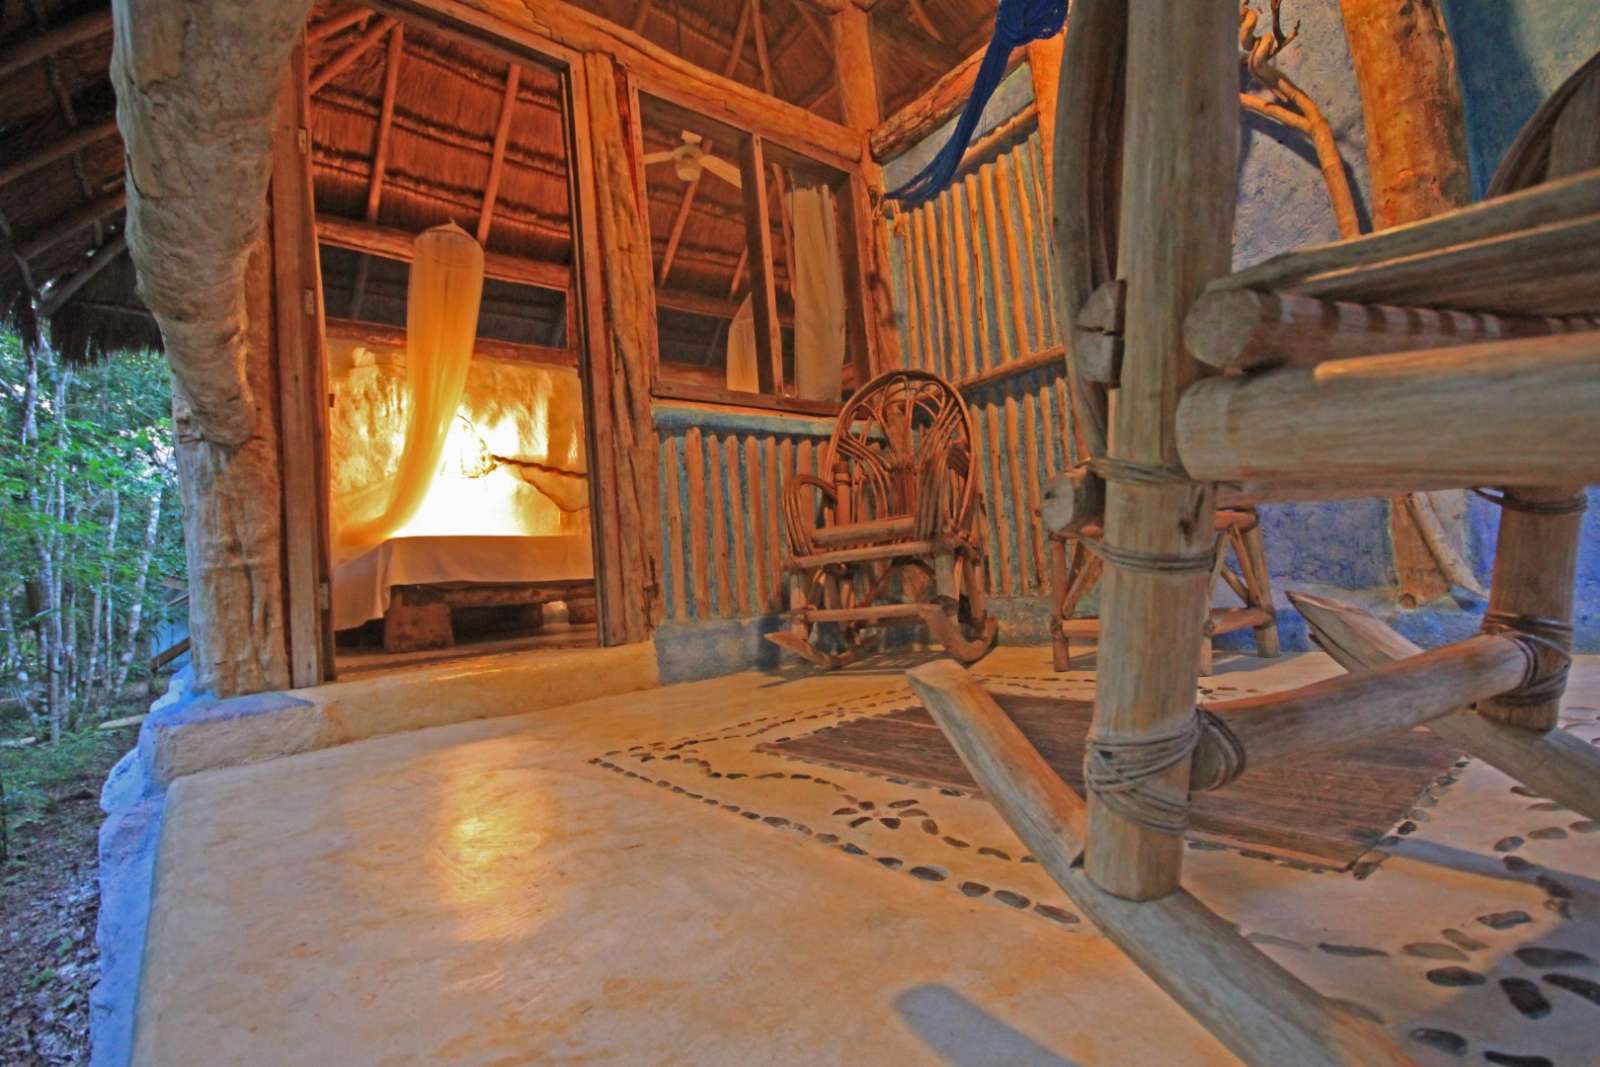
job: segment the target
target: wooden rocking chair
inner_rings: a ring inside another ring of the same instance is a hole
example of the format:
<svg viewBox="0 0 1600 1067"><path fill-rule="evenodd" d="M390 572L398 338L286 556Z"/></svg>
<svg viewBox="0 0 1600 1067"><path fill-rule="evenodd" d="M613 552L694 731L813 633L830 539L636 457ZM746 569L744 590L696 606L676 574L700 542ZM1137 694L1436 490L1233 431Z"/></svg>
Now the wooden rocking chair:
<svg viewBox="0 0 1600 1067"><path fill-rule="evenodd" d="M1256 509L1243 506L1217 510L1210 601L1214 602L1217 582L1224 582L1241 603L1234 607L1212 607L1202 632L1201 674L1211 672L1212 638L1248 628L1253 629L1256 655L1266 658L1279 656L1280 648L1270 582ZM1098 617L1074 617L1078 606L1098 584L1104 566L1091 547L1102 532L1100 527L1091 525L1080 530L1050 530L1052 605L1050 625L1054 670L1071 670L1072 642L1096 642L1100 627Z"/></svg>
<svg viewBox="0 0 1600 1067"><path fill-rule="evenodd" d="M871 380L844 406L818 468L827 478L802 473L789 480L782 497L789 544L790 629L766 635L769 641L829 670L856 660L869 645L873 629L902 620L922 620L935 640L962 662L973 663L994 647L998 623L986 610L981 498L972 461L974 434L964 400L952 385L932 373L900 369Z"/></svg>

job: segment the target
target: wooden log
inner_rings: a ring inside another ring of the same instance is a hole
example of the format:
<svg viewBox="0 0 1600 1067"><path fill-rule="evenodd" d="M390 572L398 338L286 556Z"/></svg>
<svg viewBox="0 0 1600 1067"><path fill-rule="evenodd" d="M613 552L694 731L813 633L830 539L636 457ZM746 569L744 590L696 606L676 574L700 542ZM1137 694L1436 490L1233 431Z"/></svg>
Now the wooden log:
<svg viewBox="0 0 1600 1067"><path fill-rule="evenodd" d="M521 65L515 62L509 65L491 153L490 169L486 183L476 231L476 238L480 245L487 243L504 168L506 147L517 100L517 94L521 76Z"/></svg>
<svg viewBox="0 0 1600 1067"><path fill-rule="evenodd" d="M1020 249L1026 268L1026 291L1032 312L1035 334L1032 348L1044 347L1051 340L1052 331L1046 319L1045 306L1052 299L1038 262L1040 243L1048 238L1042 226L1036 225L1033 201L1029 191L1029 165L1024 147L1019 147L1001 159L1006 165L1001 170L1010 172L1020 219L1020 231L1013 237ZM1013 293L1013 299L1020 299L1023 293L1019 290Z"/></svg>
<svg viewBox="0 0 1600 1067"><path fill-rule="evenodd" d="M930 235L932 231L930 223L933 210L932 204L924 204L914 209L910 216L911 226L911 246L914 263L914 279L916 283L917 305L913 312L920 312L923 346L911 363L916 369L931 370L935 365L940 343L935 311L937 303L930 267L933 245Z"/></svg>
<svg viewBox="0 0 1600 1067"><path fill-rule="evenodd" d="M1412 477L1419 486L1442 481L1459 487L1506 484L1562 486L1600 481L1600 451L1592 447L1592 418L1600 399L1600 332L1539 337L1406 354L1334 361L1313 369L1283 369L1241 377L1206 379L1187 390L1178 409L1176 441L1186 470L1203 481L1257 481L1311 479L1369 484Z"/></svg>
<svg viewBox="0 0 1600 1067"><path fill-rule="evenodd" d="M0 168L0 188L117 134L116 122L113 118L74 129L66 135L51 143L34 149L20 148L18 158L12 163Z"/></svg>
<svg viewBox="0 0 1600 1067"><path fill-rule="evenodd" d="M1049 151L1042 147L1042 127L1024 143L1030 189L1039 211L1039 235L1037 252L1041 266L1043 312L1049 324L1045 337L1054 343L1062 340L1061 326L1055 300L1058 284L1056 274L1053 243L1049 239L1051 204L1050 188L1045 173Z"/></svg>
<svg viewBox="0 0 1600 1067"><path fill-rule="evenodd" d="M749 264L756 341L758 385L764 395L777 395L784 392L781 337L776 304L776 286L763 148L760 136L751 136L742 142L739 161L742 183L744 220L750 253Z"/></svg>
<svg viewBox="0 0 1600 1067"><path fill-rule="evenodd" d="M1087 523L1103 521L1105 481L1089 473L1086 468L1076 467L1066 471L1046 483L1040 514L1045 529L1053 536L1062 536L1079 532Z"/></svg>
<svg viewBox="0 0 1600 1067"><path fill-rule="evenodd" d="M1053 151L1053 235L1058 283L1055 289L1056 314L1063 336L1070 341L1076 337L1078 311L1098 286L1116 277L1126 59L1129 12L1123 0L1077 0L1067 26L1056 107L1056 130ZM1075 353L1069 351L1068 366L1074 431L1079 437L1080 460L1106 455L1109 422L1107 390L1085 379Z"/></svg>
<svg viewBox="0 0 1600 1067"><path fill-rule="evenodd" d="M707 520L712 527L711 553L716 585L712 613L725 617L736 615L733 575L735 565L730 559L729 529L731 514L726 504L727 472L724 463L723 443L716 434L710 434L706 439L708 458L706 474L710 492Z"/></svg>
<svg viewBox="0 0 1600 1067"><path fill-rule="evenodd" d="M367 222L375 222L378 216L386 173L400 68L404 55L404 24L396 22L391 32L386 54L384 87L374 148L365 214Z"/></svg>
<svg viewBox="0 0 1600 1067"><path fill-rule="evenodd" d="M127 202L126 193L120 189L60 215L14 246L15 255L22 261L26 262L57 246L80 230L98 223L123 211Z"/></svg>
<svg viewBox="0 0 1600 1067"><path fill-rule="evenodd" d="M767 604L767 610L777 610L782 592L784 541L781 500L781 494L787 473L780 477L780 471L787 472L786 452L787 438L781 444L776 440L770 439L763 442L764 481L767 493L767 527L769 531L768 546L768 573L771 586L771 597Z"/></svg>
<svg viewBox="0 0 1600 1067"><path fill-rule="evenodd" d="M978 175L974 170L962 179L965 216L962 221L963 251L972 261L971 284L974 288L973 354L968 378L983 373L1001 358L999 351L991 352L989 343L992 299L984 268L984 249L982 233L982 194Z"/></svg>
<svg viewBox="0 0 1600 1067"><path fill-rule="evenodd" d="M1002 283L999 265L1003 262L1001 248L1002 237L998 221L994 179L994 166L992 162L979 166L972 175L976 191L971 200L979 212L972 222L974 233L983 232L987 257L989 282L982 287L986 304L989 300L992 286L994 304L995 332L998 338L998 351L985 362L983 373L1003 367L1021 357L1025 352L1022 342L1022 334L1008 328L1001 307L1012 302L1005 299L1006 289ZM980 249L976 254L981 256L985 253Z"/></svg>
<svg viewBox="0 0 1600 1067"><path fill-rule="evenodd" d="M902 107L873 129L869 138L870 157L880 163L887 162L934 131L963 108L972 91L978 68L986 51L986 45L977 49L958 65L942 76L922 95ZM1008 72L1026 56L1025 50L1014 50L1007 64Z"/></svg>
<svg viewBox="0 0 1600 1067"><path fill-rule="evenodd" d="M550 366L577 368L577 353L571 349L502 341L496 339L479 337L473 344L474 354L500 359ZM406 342L405 328L397 326L338 318L328 318L326 322L326 336L365 344L403 349Z"/></svg>
<svg viewBox="0 0 1600 1067"><path fill-rule="evenodd" d="M1455 54L1438 0L1397 5L1385 0L1339 0L1363 107L1367 162L1370 174L1373 223L1377 230L1422 219L1469 203L1471 196L1463 102L1457 75Z"/></svg>
<svg viewBox="0 0 1600 1067"><path fill-rule="evenodd" d="M1498 533L1488 617L1513 618L1521 616L1552 620L1559 626L1572 626L1577 559L1582 535L1582 514L1570 511L1570 506L1584 502L1583 479L1575 479L1569 485L1552 489L1508 488L1503 491L1504 503ZM1547 172L1557 177L1600 165L1600 73L1590 72L1554 118L1551 129ZM1537 730L1551 730L1557 725L1561 693L1536 701L1491 701L1480 708L1481 714L1496 721ZM1540 645L1541 664L1547 671L1561 669L1563 657L1559 651ZM1544 514L1527 510L1530 505L1548 510L1550 505L1569 505L1567 514Z"/></svg>
<svg viewBox="0 0 1600 1067"><path fill-rule="evenodd" d="M1436 304L1464 310L1498 311L1507 314L1560 314L1544 307L1564 298L1568 290L1550 285L1560 271L1591 262L1595 216L1600 214L1600 171L1592 170L1375 234L1289 252L1215 281L1210 290L1246 288L1365 302ZM1540 281L1557 299L1502 294L1513 279ZM1406 299L1407 289L1428 299ZM1461 294L1476 298L1465 302L1452 297Z"/></svg>
<svg viewBox="0 0 1600 1067"><path fill-rule="evenodd" d="M1015 348L1018 357L1035 350L1028 327L1024 294L1026 287L1025 276L1022 265L1022 235L1013 208L1012 191L1007 157L1003 156L995 160L992 171L993 193L998 209L999 230L1004 248L1007 289L1007 302L1011 305ZM991 268L999 277L1000 263L991 263Z"/></svg>
<svg viewBox="0 0 1600 1067"><path fill-rule="evenodd" d="M743 445L745 475L748 481L748 503L750 515L751 544L748 565L751 576L750 594L754 601L752 607L753 613L760 614L769 610L772 593L771 577L769 571L766 522L767 516L767 494L761 462L761 440L752 434L744 438Z"/></svg>
<svg viewBox="0 0 1600 1067"><path fill-rule="evenodd" d="M1329 360L1421 350L1504 339L1600 329L1600 316L1557 318L1521 318L1426 308L1360 304L1254 290L1217 290L1202 295L1185 318L1184 335L1192 353L1203 362L1223 370L1252 370L1278 366L1310 367Z"/></svg>
<svg viewBox="0 0 1600 1067"><path fill-rule="evenodd" d="M974 256L968 233L967 221L971 185L963 181L952 185L941 198L946 200L948 229L947 236L956 268L955 281L959 312L960 362L952 364L952 380L960 380L976 374L981 366L982 347L985 336L978 318L974 313Z"/></svg>
<svg viewBox="0 0 1600 1067"><path fill-rule="evenodd" d="M391 17L384 17L379 19L359 37L331 59L309 79L308 92L314 95L350 67L395 27L397 20Z"/></svg>
<svg viewBox="0 0 1600 1067"><path fill-rule="evenodd" d="M1258 520L1252 513L1247 524L1234 524L1230 526L1228 535L1236 547L1237 558L1243 574L1248 595L1242 598L1249 604L1265 612L1267 617L1253 626L1257 655L1268 658L1276 657L1280 651L1280 641L1263 537Z"/></svg>
<svg viewBox="0 0 1600 1067"><path fill-rule="evenodd" d="M1199 373L1182 345L1182 317L1209 280L1227 270L1231 246L1237 140L1237 8L1220 1L1141 0L1129 14L1126 166L1123 170L1122 253L1127 262L1126 341L1113 459L1160 468L1179 467L1173 425L1177 399ZM1209 566L1169 572L1113 565L1101 583L1102 630L1092 738L1129 744L1185 728L1193 709L1209 587ZM1214 546L1212 489L1188 481L1115 481L1107 486L1105 541L1126 551L1165 558L1209 560ZM1089 877L1109 893L1135 900L1159 899L1177 889L1182 859L1182 837L1130 819L1089 792L1090 832L1085 862ZM1184 759L1144 781L1142 791L1164 802L1186 804L1190 761Z"/></svg>
<svg viewBox="0 0 1600 1067"><path fill-rule="evenodd" d="M126 234L119 234L95 251L89 261L75 273L55 283L47 299L40 304L39 314L48 320L90 281L127 251Z"/></svg>
<svg viewBox="0 0 1600 1067"><path fill-rule="evenodd" d="M686 482L688 497L689 539L694 612L694 618L705 619L714 614L706 556L708 542L707 491L705 464L705 453L700 430L696 427L689 427L684 438Z"/></svg>
<svg viewBox="0 0 1600 1067"><path fill-rule="evenodd" d="M1529 654L1518 642L1502 636L1479 635L1357 674L1348 674L1291 690L1208 704L1208 710L1222 718L1246 752L1246 769L1283 764L1354 749L1408 730L1519 686L1529 667ZM1191 788L1198 790L1223 786L1225 762L1220 751L1207 736L1195 751Z"/></svg>
<svg viewBox="0 0 1600 1067"><path fill-rule="evenodd" d="M602 54L625 69L655 95L814 156L844 171L863 157L861 133L728 77L721 76L593 11L568 3L541 4L531 8L518 0L429 0L425 14L501 54L552 53L552 44L583 53ZM407 0L374 0L373 8L417 18L418 13Z"/></svg>
<svg viewBox="0 0 1600 1067"><path fill-rule="evenodd" d="M1014 595L1017 590L1011 567L1011 535L1017 531L1016 523L1005 521L1004 511L1005 499L1002 490L1002 451L998 404L990 401L983 409L987 429L990 480L988 502L995 520L997 535L992 543L997 552L999 573L996 590L1006 595ZM1021 571L1020 547L1018 553L1018 571Z"/></svg>
<svg viewBox="0 0 1600 1067"><path fill-rule="evenodd" d="M657 445L662 459L665 498L662 503L667 537L665 568L668 580L675 598L665 605L668 615L681 620L690 617L693 595L686 584L688 580L684 560L684 520L680 492L680 467L684 462L677 438L664 435Z"/></svg>
<svg viewBox="0 0 1600 1067"><path fill-rule="evenodd" d="M1471 753L1536 792L1591 819L1600 819L1600 749L1559 728L1541 732L1499 723L1465 707L1453 715L1433 720L1428 727L1453 745ZM1331 599L1291 592L1288 597L1306 620L1314 641L1346 670L1366 670L1419 653L1417 646L1369 613Z"/></svg>
<svg viewBox="0 0 1600 1067"><path fill-rule="evenodd" d="M96 39L112 32L112 11L100 9L55 26L13 45L0 54L0 79L9 79L16 73L65 49Z"/></svg>
<svg viewBox="0 0 1600 1067"><path fill-rule="evenodd" d="M1165 992L1243 1061L1261 1067L1295 1064L1304 1067L1347 1067L1351 1064L1402 1064L1411 1062L1386 1034L1328 1001L1246 941L1236 928L1181 888L1159 900L1132 903L1102 890L1079 862L1088 841L1090 818L1081 799L1061 780L982 687L961 666L941 660L909 671L907 678L980 787L1025 846L1074 904Z"/></svg>
<svg viewBox="0 0 1600 1067"><path fill-rule="evenodd" d="M1052 188L1056 114L1055 103L1059 96L1060 75L1065 41L1065 33L1052 37L1031 42L1027 46L1027 54L1033 88L1033 95L1038 118L1042 155L1045 166L1045 188ZM1047 198L1040 203L1049 203Z"/></svg>
<svg viewBox="0 0 1600 1067"><path fill-rule="evenodd" d="M282 115L273 142L270 194L273 255L274 346L284 514L293 519L284 524L284 604L291 685L298 687L315 686L332 678L333 663L324 659L324 628L332 628L331 614L323 607L321 590L328 577L324 552L328 487L320 453L327 439L324 333L320 328L321 279L315 238L314 193L309 144L300 140L311 119L304 94L305 52L296 48L285 82Z"/></svg>
<svg viewBox="0 0 1600 1067"><path fill-rule="evenodd" d="M317 234L319 242L335 247L406 262L412 260L415 235L403 230L345 218L320 212L317 216ZM485 252L485 275L491 278L565 292L571 284L571 269L565 265L499 253Z"/></svg>
<svg viewBox="0 0 1600 1067"><path fill-rule="evenodd" d="M933 267L937 281L938 304L944 312L944 341L933 371L948 380L959 380L963 375L962 365L963 337L967 321L958 307L959 289L955 268L956 260L951 224L951 217L955 209L951 190L945 190L930 205L930 233L936 255Z"/></svg>
<svg viewBox="0 0 1600 1067"><path fill-rule="evenodd" d="M740 442L736 435L731 434L724 439L725 459L724 470L727 486L727 511L732 529L729 546L731 553L730 564L733 582L733 615L742 615L752 612L749 602L751 585L751 556L747 553L745 496L740 459Z"/></svg>

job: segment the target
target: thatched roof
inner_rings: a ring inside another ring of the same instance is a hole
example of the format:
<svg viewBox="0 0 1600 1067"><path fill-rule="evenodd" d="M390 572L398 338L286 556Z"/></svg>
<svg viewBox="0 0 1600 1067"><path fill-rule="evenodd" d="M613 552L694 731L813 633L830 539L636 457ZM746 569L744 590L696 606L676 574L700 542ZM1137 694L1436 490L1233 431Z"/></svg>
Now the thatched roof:
<svg viewBox="0 0 1600 1067"><path fill-rule="evenodd" d="M123 159L108 72L111 48L109 0L0 0L0 242L0 308L16 308L33 296L48 310L52 340L69 359L160 343L159 333L135 294L134 273L120 241ZM313 166L318 215L410 234L449 220L476 232L494 162L510 65L506 60L407 22L397 39L384 16L333 0L322 0L309 14ZM765 60L745 0L582 0L581 5L706 68L777 95L835 120L839 115L826 16L800 0L759 0ZM521 64L485 246L488 251L530 265L554 289L573 256L561 81L552 71ZM670 165L647 168L650 225L658 274L682 298L664 319L680 319L696 344L702 331L689 312L721 316L747 286L741 194L719 180L702 180L680 228L676 224L687 190ZM985 39L994 7L987 0L880 0L871 13L884 115L921 92ZM403 322L405 271L398 263L324 245L324 280L330 316ZM496 337L559 346L566 331L561 294L492 281L485 310ZM681 138L682 116L647 100L643 104L645 152L669 151ZM373 182L390 55L400 62L381 181ZM773 195L771 224L780 300L788 300L780 199ZM733 158L737 144L718 145L707 129L709 144L724 158ZM71 284L90 265L97 267L86 282ZM669 245L673 247L671 271L661 271Z"/></svg>

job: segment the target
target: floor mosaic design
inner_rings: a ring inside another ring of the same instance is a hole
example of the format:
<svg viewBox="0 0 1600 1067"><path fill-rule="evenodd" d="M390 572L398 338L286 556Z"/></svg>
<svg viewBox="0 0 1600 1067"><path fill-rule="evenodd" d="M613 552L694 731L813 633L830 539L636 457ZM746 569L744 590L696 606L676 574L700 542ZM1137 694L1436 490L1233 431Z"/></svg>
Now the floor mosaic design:
<svg viewBox="0 0 1600 1067"><path fill-rule="evenodd" d="M1485 765L1449 754L1433 741L1438 769L1423 776L1425 787L1357 860L1341 871L1265 848L1238 848L1213 838L1191 837L1188 882L1223 915L1250 917L1239 923L1247 938L1336 1001L1405 1035L1422 1062L1472 1061L1520 1067L1600 1064L1600 836L1600 826L1530 792ZM588 763L729 817L747 820L806 844L830 848L934 888L1027 914L1073 934L1098 936L976 792L936 779L793 758L817 732L908 708L906 689L899 685L852 700L749 718L720 730L612 749ZM1092 675L988 674L982 680L998 696L1092 700ZM1600 708L1570 707L1562 727L1600 744ZM1202 688L1202 696L1225 697L1260 692L1240 674Z"/></svg>

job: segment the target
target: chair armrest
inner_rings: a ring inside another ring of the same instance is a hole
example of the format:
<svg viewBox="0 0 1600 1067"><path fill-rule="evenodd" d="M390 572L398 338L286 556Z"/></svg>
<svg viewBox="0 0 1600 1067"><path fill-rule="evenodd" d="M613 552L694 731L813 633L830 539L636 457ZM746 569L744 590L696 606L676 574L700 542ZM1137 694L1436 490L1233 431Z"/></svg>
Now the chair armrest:
<svg viewBox="0 0 1600 1067"><path fill-rule="evenodd" d="M830 509L836 500L833 484L812 475L798 474L788 480L783 493L783 512L792 556L811 555L814 551L812 536L815 527L815 497L808 498L805 491L809 489L821 492Z"/></svg>

